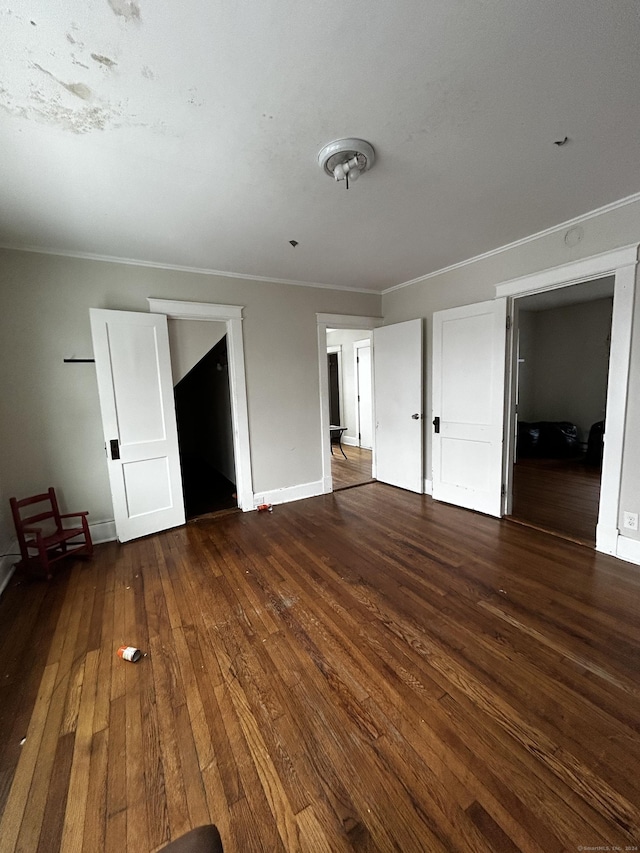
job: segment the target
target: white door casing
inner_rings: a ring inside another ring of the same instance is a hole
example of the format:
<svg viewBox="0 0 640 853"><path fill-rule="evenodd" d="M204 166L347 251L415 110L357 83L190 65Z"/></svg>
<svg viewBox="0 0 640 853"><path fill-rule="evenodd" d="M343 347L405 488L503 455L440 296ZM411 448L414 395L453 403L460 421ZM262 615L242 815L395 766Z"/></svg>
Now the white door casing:
<svg viewBox="0 0 640 853"><path fill-rule="evenodd" d="M373 412L371 340L356 341L354 345L355 361L356 393L356 432L359 446L366 449L372 449L373 439Z"/></svg>
<svg viewBox="0 0 640 853"><path fill-rule="evenodd" d="M375 476L379 481L422 494L424 490L423 461L423 450L422 319L416 319L377 328L373 331L374 395L375 419Z"/></svg>
<svg viewBox="0 0 640 853"><path fill-rule="evenodd" d="M244 511L254 510L256 504L253 489L248 413L247 393L242 322L242 306L163 299L150 297L148 300L150 312L166 315L169 319L187 319L205 321L225 322L226 328L228 353L236 483L238 506Z"/></svg>
<svg viewBox="0 0 640 853"><path fill-rule="evenodd" d="M640 564L640 555L632 546L636 543L620 534L619 525L623 451L626 425L632 338L639 245L633 244L498 284L496 290L496 297L506 297L517 303L518 297L557 289L611 275L615 280L605 422L606 426L598 518L596 533L596 550ZM509 429L505 451L507 481L507 493L511 492L511 475L515 457L515 430ZM511 382L507 411L512 414L515 404L515 384ZM513 345L511 359L517 358L517 354Z"/></svg>
<svg viewBox="0 0 640 853"><path fill-rule="evenodd" d="M439 420L439 428L434 422L433 437L433 498L499 517L502 513L503 430L504 418L506 339L506 299L503 298L433 313L433 417Z"/></svg>
<svg viewBox="0 0 640 853"><path fill-rule="evenodd" d="M117 537L122 542L183 524L185 517L169 347L167 320L165 316L132 312L90 309L90 317L108 469Z"/></svg>

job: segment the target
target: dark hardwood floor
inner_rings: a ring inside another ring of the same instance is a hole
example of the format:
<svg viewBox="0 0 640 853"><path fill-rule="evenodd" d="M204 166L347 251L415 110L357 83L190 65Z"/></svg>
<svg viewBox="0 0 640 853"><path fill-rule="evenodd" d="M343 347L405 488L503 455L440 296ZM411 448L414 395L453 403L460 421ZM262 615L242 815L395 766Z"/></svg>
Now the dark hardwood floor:
<svg viewBox="0 0 640 853"><path fill-rule="evenodd" d="M514 466L512 519L561 535L594 547L600 494L601 471L597 468L586 466L582 459L521 459Z"/></svg>
<svg viewBox="0 0 640 853"><path fill-rule="evenodd" d="M338 448L334 446L331 462L333 485L334 490L337 490L367 483L372 482L372 452L363 448L344 445L344 449L347 459L343 457Z"/></svg>
<svg viewBox="0 0 640 853"><path fill-rule="evenodd" d="M632 850L640 843L640 574L637 567L554 537L376 483L274 508L272 513L237 513L198 522L133 543L98 545L94 561L69 564L50 583L13 580L0 600L0 851L147 852L209 820L220 827L226 852L397 853L534 851L548 853L594 848ZM148 655L135 665L115 657L120 643L137 644Z"/></svg>

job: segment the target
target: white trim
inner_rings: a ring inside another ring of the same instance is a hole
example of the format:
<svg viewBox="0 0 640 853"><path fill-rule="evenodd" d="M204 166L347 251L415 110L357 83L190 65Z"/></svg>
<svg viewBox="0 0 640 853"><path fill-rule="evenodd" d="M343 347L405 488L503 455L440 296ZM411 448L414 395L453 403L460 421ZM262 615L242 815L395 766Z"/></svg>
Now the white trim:
<svg viewBox="0 0 640 853"><path fill-rule="evenodd" d="M262 492L253 496L253 507L254 509L263 504L269 504L276 505L314 497L325 493L323 481L319 480L313 482Z"/></svg>
<svg viewBox="0 0 640 853"><path fill-rule="evenodd" d="M349 446L354 446L359 447L359 441L357 436L349 436L343 433L342 440L342 444Z"/></svg>
<svg viewBox="0 0 640 853"><path fill-rule="evenodd" d="M354 366L354 382L356 394L355 406L356 416L356 446L362 447L360 420L360 370L359 366L360 350L369 347L370 372L371 412L371 448L365 447L365 449L371 450L373 460L375 441L375 434L373 413L374 409L373 364L373 359L372 355L373 351L372 335L368 338L362 339L354 342L353 348ZM343 437L343 442L348 443L346 437Z"/></svg>
<svg viewBox="0 0 640 853"><path fill-rule="evenodd" d="M596 550L616 556L618 549L618 521L620 509L620 490L630 365L638 243L497 285L496 298L509 297L509 314L517 319L517 299L528 294L552 290L599 278L606 275L614 275L614 294L605 421L606 425L598 520L596 530ZM515 430L511 429L512 418L507 416L505 436L505 475L512 471L515 455ZM510 413L514 412L516 389L513 380L506 388L507 406ZM503 508L506 512L510 508L512 481L511 476L506 476L507 493ZM513 341L511 351L511 371L517 354Z"/></svg>
<svg viewBox="0 0 640 853"><path fill-rule="evenodd" d="M117 536L115 522L114 520L110 520L106 521L98 522L89 525L92 540L94 544L98 544L117 540Z"/></svg>
<svg viewBox="0 0 640 853"><path fill-rule="evenodd" d="M532 293L565 287L575 283L580 283L612 274L626 266L633 266L637 263L638 255L638 243L592 256L588 258L551 268L501 283L496 286L496 297L506 297Z"/></svg>
<svg viewBox="0 0 640 853"><path fill-rule="evenodd" d="M150 312L164 314L173 319L188 319L222 321L226 322L228 359L236 475L236 491L238 498L238 506L245 511L254 508L251 463L251 452L248 421L248 413L241 306L190 302L148 298Z"/></svg>
<svg viewBox="0 0 640 853"><path fill-rule="evenodd" d="M637 565L640 565L640 541L619 535L617 543L616 555L618 558Z"/></svg>
<svg viewBox="0 0 640 853"><path fill-rule="evenodd" d="M320 408L320 443L322 458L322 493L329 493L333 491L333 485L331 469L330 424L329 396L328 391L328 360L326 356L327 340L327 323L318 320L317 328L318 348L319 382Z"/></svg>
<svg viewBox="0 0 640 853"><path fill-rule="evenodd" d="M620 507L620 493L630 368L632 332L635 296L636 266L626 266L616 270L615 279L605 421L605 434L598 521L596 531L596 550L605 551L608 533L617 530Z"/></svg>
<svg viewBox="0 0 640 853"><path fill-rule="evenodd" d="M433 481L430 479L425 479L424 482L424 494L431 495L432 495L433 491Z"/></svg>
<svg viewBox="0 0 640 853"><path fill-rule="evenodd" d="M165 299L149 297L147 300L149 304L149 311L153 313L160 313L168 315L172 319L194 319L224 321L235 319L242 319L243 306L217 304Z"/></svg>
<svg viewBox="0 0 640 853"><path fill-rule="evenodd" d="M14 538L6 543L7 555L0 558L0 596L1 596L15 572L16 564L20 559L20 551L17 539Z"/></svg>
<svg viewBox="0 0 640 853"><path fill-rule="evenodd" d="M324 324L331 329L335 328L351 330L369 330L383 325L383 318L370 316L317 313L316 315L318 324Z"/></svg>
<svg viewBox="0 0 640 853"><path fill-rule="evenodd" d="M371 294L379 296L381 291L377 290L315 282L307 282L282 278L255 275L251 274L179 265L143 260L68 250L59 250L35 246L17 246L0 242L0 249L64 257L108 263L113 263L148 268L203 275L214 276L277 284Z"/></svg>
<svg viewBox="0 0 640 853"><path fill-rule="evenodd" d="M541 238L551 235L599 216L640 201L640 192L616 201L579 216L510 243L464 260L439 269L421 276L390 287L381 291L382 295L410 286L481 261L527 244Z"/></svg>

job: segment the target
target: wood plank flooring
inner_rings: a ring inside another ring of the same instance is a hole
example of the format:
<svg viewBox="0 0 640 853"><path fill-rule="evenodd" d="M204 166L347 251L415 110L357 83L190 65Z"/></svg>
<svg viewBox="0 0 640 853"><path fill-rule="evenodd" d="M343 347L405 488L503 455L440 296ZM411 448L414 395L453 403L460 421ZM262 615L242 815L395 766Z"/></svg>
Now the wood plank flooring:
<svg viewBox="0 0 640 853"><path fill-rule="evenodd" d="M530 524L589 545L594 547L599 504L601 475L600 470L587 466L579 459L522 459L514 466L512 519Z"/></svg>
<svg viewBox="0 0 640 853"><path fill-rule="evenodd" d="M372 452L363 448L344 445L347 460L343 457L338 448L335 448L331 460L332 477L334 490L348 488L372 481Z"/></svg>
<svg viewBox="0 0 640 853"><path fill-rule="evenodd" d="M145 853L209 820L219 825L226 853L329 853L560 851L594 848L632 850L640 843L640 569L569 542L377 483L275 508L272 513L241 513L206 519L137 542L98 546L94 561L72 563L49 583L13 580L0 600L0 851L109 851ZM122 642L137 645L148 654L137 664L122 662L114 653Z"/></svg>

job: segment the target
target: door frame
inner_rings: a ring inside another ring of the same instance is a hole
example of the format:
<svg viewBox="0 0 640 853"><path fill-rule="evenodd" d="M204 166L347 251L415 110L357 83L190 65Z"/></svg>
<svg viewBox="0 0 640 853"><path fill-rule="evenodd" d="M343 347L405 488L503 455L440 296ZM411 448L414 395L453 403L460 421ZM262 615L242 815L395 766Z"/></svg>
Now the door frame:
<svg viewBox="0 0 640 853"><path fill-rule="evenodd" d="M243 306L193 302L153 298L147 298L150 313L164 314L170 319L187 319L205 321L225 322L227 339L233 434L238 506L244 511L254 510L254 506L249 431L242 320Z"/></svg>
<svg viewBox="0 0 640 853"><path fill-rule="evenodd" d="M330 425L329 412L327 351L327 328L331 328L351 330L371 330L383 325L383 318L371 316L338 314L316 313L317 323L317 333L319 377L320 421L321 428L320 437L320 443L322 466L322 494L333 492L333 483L331 469ZM375 466L371 472L375 479ZM375 453L372 453L372 459L375 459Z"/></svg>
<svg viewBox="0 0 640 853"><path fill-rule="evenodd" d="M496 297L508 297L508 315L517 318L517 301L519 297L566 287L609 276L614 276L614 293L605 421L607 425L602 468L601 488L595 547L597 551L618 556L620 499L624 438L625 434L633 320L639 243L628 246L502 283L496 286ZM513 468L515 457L515 408L517 401L517 322L512 322L507 346L507 372L505 402L505 425L503 470L505 489L503 512L508 513L512 508Z"/></svg>
<svg viewBox="0 0 640 853"><path fill-rule="evenodd" d="M373 342L372 336L368 339L364 339L354 342L354 373L356 393L356 435L359 447L362 446L361 436L360 415L360 392L359 351L364 348L369 347L370 351L370 377L372 404L371 419L371 442L372 462L374 454L373 450L374 438L373 417L373 360L372 356L373 350Z"/></svg>

